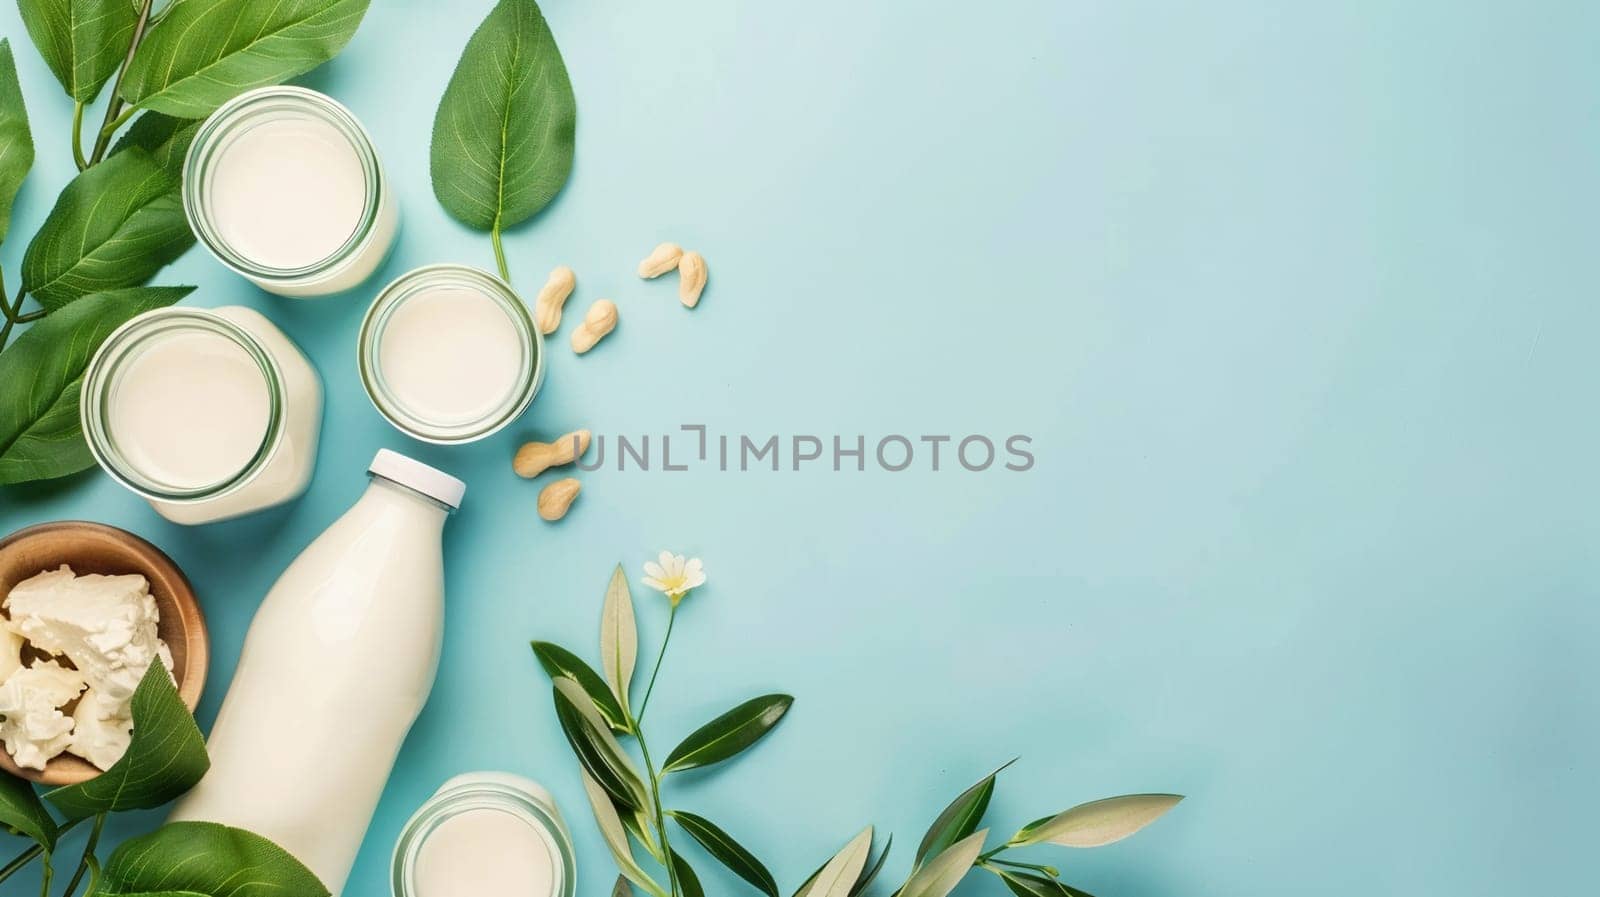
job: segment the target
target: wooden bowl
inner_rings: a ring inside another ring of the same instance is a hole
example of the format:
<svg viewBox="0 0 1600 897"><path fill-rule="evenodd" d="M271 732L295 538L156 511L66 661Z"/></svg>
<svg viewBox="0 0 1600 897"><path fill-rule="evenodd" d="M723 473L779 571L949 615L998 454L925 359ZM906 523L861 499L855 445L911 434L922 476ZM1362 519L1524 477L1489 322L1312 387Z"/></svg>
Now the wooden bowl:
<svg viewBox="0 0 1600 897"><path fill-rule="evenodd" d="M166 554L140 537L114 527L86 521L61 521L27 527L0 540L0 603L16 584L41 572L68 564L76 574L144 574L159 611L158 633L171 650L179 695L192 712L197 705L205 682L210 649L203 614L189 581ZM56 786L74 784L94 778L101 771L87 761L70 754L58 755L41 771L18 767L0 742L0 769L37 783Z"/></svg>

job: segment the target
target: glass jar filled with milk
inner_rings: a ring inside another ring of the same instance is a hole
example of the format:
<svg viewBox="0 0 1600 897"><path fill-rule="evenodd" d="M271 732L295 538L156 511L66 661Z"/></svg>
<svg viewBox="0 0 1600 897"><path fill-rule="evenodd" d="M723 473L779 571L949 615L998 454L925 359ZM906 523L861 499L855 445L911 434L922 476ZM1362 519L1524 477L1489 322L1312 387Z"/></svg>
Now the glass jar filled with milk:
<svg viewBox="0 0 1600 897"><path fill-rule="evenodd" d="M359 340L359 364L363 383L373 404L396 427L417 439L440 444L474 442L498 431L525 412L541 385L544 372L543 338L519 296L503 281L488 272L462 265L442 264L416 269L401 276L382 291L364 317Z"/></svg>
<svg viewBox="0 0 1600 897"><path fill-rule="evenodd" d="M347 108L321 93L297 87L277 86L247 91L216 110L199 129L186 158L183 181L184 208L196 235L220 261L268 291L287 296L319 296L350 289L367 279L387 257L398 230L398 208L368 133Z"/></svg>
<svg viewBox="0 0 1600 897"><path fill-rule="evenodd" d="M576 871L572 842L548 790L530 780L506 773L481 772L461 775L446 782L407 822L396 845L391 866L391 890L394 897L482 897L486 895L515 895L519 897L572 897L576 889Z"/></svg>
<svg viewBox="0 0 1600 897"><path fill-rule="evenodd" d="M246 307L227 307L211 310L172 308L154 310L134 318L108 336L85 371L80 404L83 431L96 462L114 478L146 499L163 517L180 524L200 524L231 518L290 501L304 492L311 480L322 418L323 392L317 373L300 349L264 316Z"/></svg>

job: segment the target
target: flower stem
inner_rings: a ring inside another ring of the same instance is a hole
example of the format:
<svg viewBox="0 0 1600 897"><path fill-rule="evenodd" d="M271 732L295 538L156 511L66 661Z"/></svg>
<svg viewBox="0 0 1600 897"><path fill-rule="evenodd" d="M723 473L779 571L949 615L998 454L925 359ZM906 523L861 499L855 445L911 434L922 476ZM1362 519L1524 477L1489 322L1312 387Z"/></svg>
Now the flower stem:
<svg viewBox="0 0 1600 897"><path fill-rule="evenodd" d="M95 861L95 851L106 820L106 813L101 813L96 815L93 827L86 842L80 862L62 897L73 897L79 884L90 867ZM93 892L92 884L89 893Z"/></svg>
<svg viewBox="0 0 1600 897"><path fill-rule="evenodd" d="M136 111L131 108L124 112L120 89L127 72L144 37L155 0L143 0L126 55L110 88L110 95L103 123L88 161L89 166L103 160L112 135Z"/></svg>
<svg viewBox="0 0 1600 897"><path fill-rule="evenodd" d="M676 614L677 606L674 602L669 613L669 620L666 632L653 668L646 692L635 718L637 727L641 723L649 702L664 656L667 646L670 641Z"/></svg>
<svg viewBox="0 0 1600 897"><path fill-rule="evenodd" d="M634 724L634 733L638 741L645 765L654 809L654 822L657 836L662 847L672 896L677 897L681 893L672 850L670 846L666 820L660 795L660 778L656 773L645 740L635 719ZM663 652L665 647L664 639Z"/></svg>

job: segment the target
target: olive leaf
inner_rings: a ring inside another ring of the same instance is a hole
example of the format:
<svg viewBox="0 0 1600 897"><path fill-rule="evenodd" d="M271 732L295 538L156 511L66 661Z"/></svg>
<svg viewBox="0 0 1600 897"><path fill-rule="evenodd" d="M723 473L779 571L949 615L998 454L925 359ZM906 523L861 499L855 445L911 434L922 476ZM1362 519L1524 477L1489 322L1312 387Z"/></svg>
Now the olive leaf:
<svg viewBox="0 0 1600 897"><path fill-rule="evenodd" d="M1030 873L1026 873L1000 869L997 873L1012 892L1019 897L1093 897L1088 893L1064 884L1058 880Z"/></svg>
<svg viewBox="0 0 1600 897"><path fill-rule="evenodd" d="M646 805L647 797L643 784L629 759L580 685L565 676L554 679L554 697L559 721L567 738L585 769L618 801L630 809L638 809Z"/></svg>
<svg viewBox="0 0 1600 897"><path fill-rule="evenodd" d="M33 787L26 781L0 772L0 828L10 828L30 838L48 850L53 849L58 835L58 826L43 805Z"/></svg>
<svg viewBox="0 0 1600 897"><path fill-rule="evenodd" d="M562 56L535 0L500 0L469 40L440 102L433 127L430 166L435 195L449 213L472 228L497 232L525 220L550 202L568 179L573 160L576 119L575 98Z"/></svg>
<svg viewBox="0 0 1600 897"><path fill-rule="evenodd" d="M206 822L174 822L151 833L125 841L113 852L93 893L94 897L242 897L328 897L329 891L301 862L268 839L244 830Z"/></svg>
<svg viewBox="0 0 1600 897"><path fill-rule="evenodd" d="M717 763L735 756L765 736L783 717L794 701L789 695L774 694L759 697L743 703L693 732L669 754L664 764L663 773L685 770Z"/></svg>
<svg viewBox="0 0 1600 897"><path fill-rule="evenodd" d="M281 83L310 70L336 56L353 37L368 8L368 0L173 0L142 42L120 86L120 95L131 104L180 118L202 118L239 93L257 87Z"/></svg>
<svg viewBox="0 0 1600 897"><path fill-rule="evenodd" d="M876 861L870 861L867 867L861 874L849 893L849 897L857 897L865 891L876 878L882 870L886 860L892 848L893 836L891 835L887 840L883 849L879 854Z"/></svg>
<svg viewBox="0 0 1600 897"><path fill-rule="evenodd" d="M632 897L632 892L627 877L623 875L619 875L614 885L611 893L611 897Z"/></svg>
<svg viewBox="0 0 1600 897"><path fill-rule="evenodd" d="M975 831L990 803L998 774L1014 762L1014 759L965 791L944 809L927 831L918 848L913 867L919 869L927 859L938 854Z"/></svg>
<svg viewBox="0 0 1600 897"><path fill-rule="evenodd" d="M677 853L673 852L670 857L677 880L684 897L704 897L705 892L696 874L688 863Z"/></svg>
<svg viewBox="0 0 1600 897"><path fill-rule="evenodd" d="M138 117L112 148L113 154L132 148L141 149L148 153L157 166L174 180L175 188L180 181L187 151L202 121L176 118L156 112L145 112Z"/></svg>
<svg viewBox="0 0 1600 897"><path fill-rule="evenodd" d="M629 705L628 694L637 654L637 628L631 596L623 567L618 564L608 585L602 610L601 639L602 670L625 714Z"/></svg>
<svg viewBox="0 0 1600 897"><path fill-rule="evenodd" d="M1048 842L1070 847L1089 848L1110 844L1132 835L1161 816L1183 799L1179 794L1135 794L1108 798L1079 805L1054 816L1041 819L1023 827L1010 841L1010 845L1023 846Z"/></svg>
<svg viewBox="0 0 1600 897"><path fill-rule="evenodd" d="M182 701L165 666L157 660L150 665L131 699L132 741L121 759L94 779L49 791L44 796L70 820L88 817L99 813L152 808L169 802L195 786L210 766L203 738L191 714Z"/></svg>
<svg viewBox="0 0 1600 897"><path fill-rule="evenodd" d="M195 243L176 189L177 183L142 149L128 149L82 172L66 187L26 251L22 265L23 289L52 311L90 293L142 284Z"/></svg>
<svg viewBox="0 0 1600 897"><path fill-rule="evenodd" d="M123 0L19 0L18 7L25 27L44 60L69 96L80 104L92 101L126 56L138 15L138 4Z"/></svg>
<svg viewBox="0 0 1600 897"><path fill-rule="evenodd" d="M633 858L622 823L609 793L585 770L581 774L585 791L604 840L614 859L622 876L654 894L663 894L662 889L644 871Z"/></svg>
<svg viewBox="0 0 1600 897"><path fill-rule="evenodd" d="M81 433L79 406L81 380L94 353L115 328L140 313L173 304L191 292L194 287L143 287L97 293L82 299L32 325L0 357L0 391L0 485L66 476L95 464Z"/></svg>
<svg viewBox="0 0 1600 897"><path fill-rule="evenodd" d="M848 897L858 881L870 853L873 836L873 826L868 826L838 852L796 893L795 897Z"/></svg>
<svg viewBox="0 0 1600 897"><path fill-rule="evenodd" d="M548 642L534 641L531 646L541 666L551 678L566 677L577 682L592 701L611 729L625 733L629 728L628 718L605 683L596 672L579 658L560 646Z"/></svg>
<svg viewBox="0 0 1600 897"><path fill-rule="evenodd" d="M24 102L17 74L13 52L8 40L0 38L0 241L4 240L9 228L11 210L17 193L33 162L34 150Z"/></svg>
<svg viewBox="0 0 1600 897"><path fill-rule="evenodd" d="M982 830L964 838L937 855L909 878L899 891L900 897L945 897L970 872L982 851L988 831Z"/></svg>
<svg viewBox="0 0 1600 897"><path fill-rule="evenodd" d="M703 817L685 811L669 811L668 815L677 821L680 826L716 860L744 880L771 897L779 897L779 891L775 880L769 870L753 855L723 830Z"/></svg>
<svg viewBox="0 0 1600 897"><path fill-rule="evenodd" d="M665 864L665 856L648 833L650 824L645 809L631 810L623 807L618 809L618 813L625 828L635 839L642 846L660 863Z"/></svg>

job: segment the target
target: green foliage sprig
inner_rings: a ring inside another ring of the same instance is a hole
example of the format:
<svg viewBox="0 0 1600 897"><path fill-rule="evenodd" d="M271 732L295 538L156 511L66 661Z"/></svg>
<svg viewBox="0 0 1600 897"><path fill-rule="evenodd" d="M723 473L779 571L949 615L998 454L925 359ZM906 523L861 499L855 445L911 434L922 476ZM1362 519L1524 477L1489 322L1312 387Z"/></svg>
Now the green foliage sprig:
<svg viewBox="0 0 1600 897"><path fill-rule="evenodd" d="M142 310L176 301L191 287L140 288L195 244L181 204L181 171L185 153L201 119L245 89L284 82L332 58L349 42L371 0L171 0L157 9L157 0L17 0L25 29L74 108L69 144L78 174L65 188L24 252L16 293L9 293L0 269L0 485L69 475L93 465L78 424L78 381L89 358L111 331ZM0 243L7 237L14 200L35 159L35 145L9 40L0 39ZM85 131L85 116L105 93L101 126ZM6 349L17 326L38 322Z"/></svg>
<svg viewBox="0 0 1600 897"><path fill-rule="evenodd" d="M776 879L758 857L709 819L681 809L664 809L662 783L670 773L728 761L768 735L794 703L788 695L766 695L748 700L696 730L668 754L659 771L653 763L642 722L682 601L704 577L697 561L690 561L691 578L685 578L683 559L663 554L661 567L651 566L646 582L666 592L671 601L667 627L641 702L632 710L631 689L638 643L634 607L622 566L614 570L603 601L600 647L604 677L567 649L541 640L531 643L537 660L553 681L556 716L579 763L582 781L600 831L620 870L612 897L628 897L635 885L653 897L704 897L697 873L671 841L669 821L735 875L769 897L782 897ZM1024 825L1003 843L987 850L989 830L980 829L1004 765L962 793L941 812L920 840L909 875L894 892L895 897L946 897L974 868L990 872L1020 897L1089 897L1086 893L1062 882L1058 868L1017 859L1013 851L1046 843L1079 848L1097 847L1127 838L1165 813L1183 798L1170 794L1133 794L1086 803ZM855 836L794 891L794 897L860 897L880 874L892 846L892 836L875 852L871 825ZM665 871L666 886L645 870L635 853L635 845ZM637 745L643 772L623 746L625 738Z"/></svg>
<svg viewBox="0 0 1600 897"><path fill-rule="evenodd" d="M145 674L131 701L133 729L130 745L120 760L94 779L44 792L43 797L23 780L0 774L0 826L34 842L0 869L1 883L38 859L41 863L41 897L49 897L57 870L55 861L63 836L87 821L92 828L61 897L72 897L86 880L85 893L94 897L162 893L217 897L265 897L287 893L307 897L327 897L328 892L303 865L266 839L252 833L211 823L176 823L119 845L103 868L95 852L109 814L161 806L191 789L210 768L203 737L163 665L155 662ZM241 872L249 872L247 885L239 885Z"/></svg>

